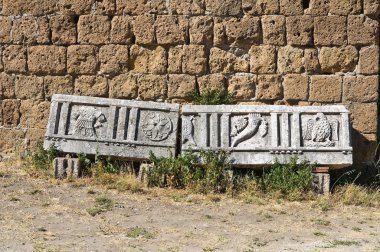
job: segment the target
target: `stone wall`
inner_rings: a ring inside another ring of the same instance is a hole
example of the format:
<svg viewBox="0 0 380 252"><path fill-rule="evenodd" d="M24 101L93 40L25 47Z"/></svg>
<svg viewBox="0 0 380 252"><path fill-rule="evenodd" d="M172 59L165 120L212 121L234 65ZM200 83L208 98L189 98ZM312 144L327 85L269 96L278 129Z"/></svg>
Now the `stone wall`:
<svg viewBox="0 0 380 252"><path fill-rule="evenodd" d="M186 94L198 88L201 92L207 88L223 88L236 95L240 102L246 104L275 104L298 105L346 104L352 113L353 141L357 161L369 158L376 144L379 72L379 0L373 0L149 0L0 0L0 149L2 153L17 146L33 145L44 136L51 96L55 93L130 99L185 102Z"/></svg>

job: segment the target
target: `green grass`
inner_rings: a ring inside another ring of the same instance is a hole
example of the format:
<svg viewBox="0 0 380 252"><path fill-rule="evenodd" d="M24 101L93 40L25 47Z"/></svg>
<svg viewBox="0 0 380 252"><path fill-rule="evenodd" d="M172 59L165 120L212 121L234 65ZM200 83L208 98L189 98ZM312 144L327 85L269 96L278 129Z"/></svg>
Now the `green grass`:
<svg viewBox="0 0 380 252"><path fill-rule="evenodd" d="M142 237L148 239L152 239L154 238L154 234L148 231L144 228L139 227L137 226L138 227L129 228L126 234L127 237L132 238L137 238Z"/></svg>
<svg viewBox="0 0 380 252"><path fill-rule="evenodd" d="M318 225L327 226L328 226L332 223L331 222L326 220L321 219L318 219L314 220L314 223Z"/></svg>
<svg viewBox="0 0 380 252"><path fill-rule="evenodd" d="M334 240L330 242L332 244L330 245L337 246L356 246L360 245L360 242L356 241L348 240Z"/></svg>
<svg viewBox="0 0 380 252"><path fill-rule="evenodd" d="M210 89L206 89L201 94L198 90L188 95L189 99L191 100L193 104L198 105L214 105L231 104L235 104L236 102L233 96L222 90L216 89L212 90Z"/></svg>
<svg viewBox="0 0 380 252"><path fill-rule="evenodd" d="M31 153L30 152L28 156L34 168L41 170L45 170L46 171L52 168L52 163L55 158L58 157L59 152L53 143L46 151L44 148L42 143L38 143L36 148L34 152Z"/></svg>
<svg viewBox="0 0 380 252"><path fill-rule="evenodd" d="M100 196L102 197L97 197L95 200L95 206L91 208L88 208L87 211L91 216L95 216L103 212L105 212L111 210L113 207L113 203L111 199L105 196Z"/></svg>

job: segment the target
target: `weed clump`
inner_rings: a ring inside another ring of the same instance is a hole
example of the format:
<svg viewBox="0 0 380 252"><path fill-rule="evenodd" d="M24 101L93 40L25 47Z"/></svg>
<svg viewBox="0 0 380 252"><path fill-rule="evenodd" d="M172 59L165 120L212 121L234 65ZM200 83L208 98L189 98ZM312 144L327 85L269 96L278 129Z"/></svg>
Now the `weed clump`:
<svg viewBox="0 0 380 252"><path fill-rule="evenodd" d="M235 99L232 94L227 93L222 90L216 89L210 90L212 89L207 89L201 93L198 90L188 95L189 99L191 100L194 105L215 105L230 104L234 104L236 103Z"/></svg>
<svg viewBox="0 0 380 252"><path fill-rule="evenodd" d="M38 143L35 151L31 153L29 153L28 157L32 164L34 168L41 170L47 171L48 170L52 167L52 163L55 158L58 157L59 153L58 149L56 148L54 144L50 145L50 146L46 151L44 148L42 143Z"/></svg>
<svg viewBox="0 0 380 252"><path fill-rule="evenodd" d="M94 207L90 208L87 209L87 211L91 216L95 216L98 214L111 210L113 206L113 203L111 199L105 196L103 196L95 199L95 201L96 203Z"/></svg>

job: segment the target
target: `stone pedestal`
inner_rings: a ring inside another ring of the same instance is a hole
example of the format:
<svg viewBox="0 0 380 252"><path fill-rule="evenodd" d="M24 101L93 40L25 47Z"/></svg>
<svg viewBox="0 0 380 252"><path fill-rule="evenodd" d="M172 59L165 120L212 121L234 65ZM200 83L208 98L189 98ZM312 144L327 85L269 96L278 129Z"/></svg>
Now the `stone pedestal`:
<svg viewBox="0 0 380 252"><path fill-rule="evenodd" d="M317 167L313 172L313 179L312 184L313 188L317 193L322 194L328 194L330 191L330 183L331 183L330 179L329 168L327 167Z"/></svg>
<svg viewBox="0 0 380 252"><path fill-rule="evenodd" d="M53 162L55 178L58 179L63 179L69 177L73 177L77 178L81 176L82 174L81 164L78 158L55 158Z"/></svg>

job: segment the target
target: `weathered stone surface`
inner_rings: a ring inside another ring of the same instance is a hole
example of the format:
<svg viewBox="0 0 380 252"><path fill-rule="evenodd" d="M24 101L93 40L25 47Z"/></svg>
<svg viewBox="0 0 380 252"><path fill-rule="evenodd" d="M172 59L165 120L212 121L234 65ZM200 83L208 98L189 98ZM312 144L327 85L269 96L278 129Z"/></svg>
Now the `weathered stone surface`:
<svg viewBox="0 0 380 252"><path fill-rule="evenodd" d="M300 73L303 69L303 64L302 60L303 56L303 50L301 49L289 46L285 46L287 47L283 47L279 48L278 53L278 72L281 73Z"/></svg>
<svg viewBox="0 0 380 252"><path fill-rule="evenodd" d="M309 100L317 102L341 102L342 86L342 79L340 76L332 75L315 75L311 77L310 94Z"/></svg>
<svg viewBox="0 0 380 252"><path fill-rule="evenodd" d="M224 23L222 18L214 18L214 31L213 35L214 37L213 42L214 40L214 46L217 46L221 48L226 47L226 37Z"/></svg>
<svg viewBox="0 0 380 252"><path fill-rule="evenodd" d="M279 4L278 0L242 0L242 6L244 13L256 15L261 15L266 14L264 15L273 14L278 14L279 12Z"/></svg>
<svg viewBox="0 0 380 252"><path fill-rule="evenodd" d="M50 19L51 37L52 43L59 45L66 45L75 44L77 41L76 36L77 38L76 23L75 18L72 16L65 15L67 16L61 15L63 16L52 16Z"/></svg>
<svg viewBox="0 0 380 252"><path fill-rule="evenodd" d="M317 45L327 46L338 45L344 45L347 41L347 35L346 22L347 18L343 16L328 16L326 17L315 17L314 22L314 43Z"/></svg>
<svg viewBox="0 0 380 252"><path fill-rule="evenodd" d="M166 84L167 80L166 76L160 75L143 75L138 78L138 84L139 88L138 93L139 97L143 100L155 100L164 99L166 96L167 90L167 86Z"/></svg>
<svg viewBox="0 0 380 252"><path fill-rule="evenodd" d="M5 99L0 102L1 108L1 114L0 112L1 117L0 120L1 126L8 127L17 127L19 123L20 115L20 100L10 99Z"/></svg>
<svg viewBox="0 0 380 252"><path fill-rule="evenodd" d="M2 57L3 55L2 50L3 50L0 46L0 72L3 72L4 70L3 62Z"/></svg>
<svg viewBox="0 0 380 252"><path fill-rule="evenodd" d="M112 18L111 27L110 43L125 44L132 44L133 38L133 31L132 18L127 16L116 16ZM135 34L136 36L136 43L137 41L137 34ZM148 30L146 26L144 30ZM137 23L137 19L136 17L136 21Z"/></svg>
<svg viewBox="0 0 380 252"><path fill-rule="evenodd" d="M206 8L206 14L211 14L217 16L239 15L241 12L242 5L241 0L227 0L222 3L224 4L221 4L221 2L213 0L205 0Z"/></svg>
<svg viewBox="0 0 380 252"><path fill-rule="evenodd" d="M82 173L82 164L81 164L79 159L77 158L55 158L53 161L54 173L54 177L57 179L61 179L73 177L76 178L80 177Z"/></svg>
<svg viewBox="0 0 380 252"><path fill-rule="evenodd" d="M350 112L352 113L351 116L353 129L358 131L362 133L376 133L377 131L377 112L378 108L377 103L353 103L349 108Z"/></svg>
<svg viewBox="0 0 380 252"><path fill-rule="evenodd" d="M45 129L48 122L50 103L51 102L45 101L44 101L22 100L21 103L20 109L21 117L20 121L21 127L26 128L34 128Z"/></svg>
<svg viewBox="0 0 380 252"><path fill-rule="evenodd" d="M63 14L72 15L79 15L90 14L95 0L58 0L58 5L59 9Z"/></svg>
<svg viewBox="0 0 380 252"><path fill-rule="evenodd" d="M353 16L348 16L348 22L347 20L348 26L347 30L348 36L348 43L352 45L368 45L375 44L379 41L378 35L379 37L379 23L377 20L364 16L357 16L351 15Z"/></svg>
<svg viewBox="0 0 380 252"><path fill-rule="evenodd" d="M137 101L133 101L87 97L55 95L52 100L52 107L44 145L47 149L53 142L59 150L71 153L100 154L128 158L134 160L148 159L151 151L158 156L168 157L175 155L176 149L178 121L179 105Z"/></svg>
<svg viewBox="0 0 380 252"><path fill-rule="evenodd" d="M170 3L170 7L172 14L187 15L195 15L204 14L205 10L205 5L204 0L171 0Z"/></svg>
<svg viewBox="0 0 380 252"><path fill-rule="evenodd" d="M233 95L236 99L245 99L243 100L251 99L255 97L255 91L257 80L257 76L252 74L236 74L231 77L228 82L228 93Z"/></svg>
<svg viewBox="0 0 380 252"><path fill-rule="evenodd" d="M304 10L304 14L318 16L318 15L322 16L323 15L327 15L329 11L329 8L330 0L310 0L309 4L309 8L308 8Z"/></svg>
<svg viewBox="0 0 380 252"><path fill-rule="evenodd" d="M10 43L12 40L11 35L12 25L12 21L10 17L8 17L0 16L0 43Z"/></svg>
<svg viewBox="0 0 380 252"><path fill-rule="evenodd" d="M350 72L354 71L358 61L358 53L355 47L351 46L344 47L322 47L319 56L319 60L321 67L322 72L327 73L346 72Z"/></svg>
<svg viewBox="0 0 380 252"><path fill-rule="evenodd" d="M10 45L6 47L5 47L2 53L3 57L4 71L8 73L24 73L26 72L27 62L27 55L26 48L20 45Z"/></svg>
<svg viewBox="0 0 380 252"><path fill-rule="evenodd" d="M213 18L208 16L199 16L195 17L190 18L190 26L189 30L190 38L190 43L193 44L212 44L213 40Z"/></svg>
<svg viewBox="0 0 380 252"><path fill-rule="evenodd" d="M302 0L279 0L280 4L280 14L287 15L285 16L298 15L302 15L303 13L303 9Z"/></svg>
<svg viewBox="0 0 380 252"><path fill-rule="evenodd" d="M376 102L378 99L378 90L379 76L358 76L347 76L343 78L344 91L343 96L343 102Z"/></svg>
<svg viewBox="0 0 380 252"><path fill-rule="evenodd" d="M187 37L188 21L185 17L181 16L158 16L155 23L155 27L157 43L161 45L165 45L182 44L186 42Z"/></svg>
<svg viewBox="0 0 380 252"><path fill-rule="evenodd" d="M92 12L93 14L104 15L111 15L115 14L116 5L116 1L114 0L95 0L95 1L92 8L93 8Z"/></svg>
<svg viewBox="0 0 380 252"><path fill-rule="evenodd" d="M117 12L118 14L122 15L129 14L134 15L138 15L150 13L157 14L167 14L166 1L167 0L152 0L154 1L142 0L129 1L121 0L116 0Z"/></svg>
<svg viewBox="0 0 380 252"><path fill-rule="evenodd" d="M136 39L136 43L144 45L145 44L151 44L155 42L155 30L154 25L155 19L154 15L141 15L136 17L133 28L134 28L134 34Z"/></svg>
<svg viewBox="0 0 380 252"><path fill-rule="evenodd" d="M277 100L282 98L281 76L279 75L259 75L258 78L258 83L256 87L256 99L259 100L269 101L270 100Z"/></svg>
<svg viewBox="0 0 380 252"><path fill-rule="evenodd" d="M0 100L3 99L10 99L15 97L15 77L14 75L10 75L3 72L1 73L0 74Z"/></svg>
<svg viewBox="0 0 380 252"><path fill-rule="evenodd" d="M250 67L251 65L250 71L253 73L258 73L262 74L269 73L275 73L276 71L276 50L275 46L266 45L262 45L260 46L252 46L250 52Z"/></svg>
<svg viewBox="0 0 380 252"><path fill-rule="evenodd" d="M205 106L186 105L182 109L182 130L181 134L182 152L191 151L196 153L202 150L213 150L222 149L228 151L234 166L257 165L261 167L275 162L286 162L292 157L297 155L300 160L304 159L313 162L335 168L352 165L352 148L350 142L350 132L349 111L343 106L309 106L305 107L242 105Z"/></svg>
<svg viewBox="0 0 380 252"><path fill-rule="evenodd" d="M307 100L308 96L309 83L308 76L296 74L292 74L284 76L283 84L284 92L284 98L285 100L298 101L302 100L305 101Z"/></svg>
<svg viewBox="0 0 380 252"><path fill-rule="evenodd" d="M135 45L130 48L130 54L131 70L132 70L138 73L143 73L162 74L166 73L166 68L167 62L165 49L163 47L159 46L152 48L147 48Z"/></svg>
<svg viewBox="0 0 380 252"><path fill-rule="evenodd" d="M309 16L294 16L290 17L287 17L286 20L287 37L287 41L289 45L311 45L313 42L313 26L314 28L313 18Z"/></svg>
<svg viewBox="0 0 380 252"><path fill-rule="evenodd" d="M21 0L3 0L3 14L5 15L14 16L18 16L28 14L39 16L50 14L55 11L56 11L56 0L27 0L29 1Z"/></svg>
<svg viewBox="0 0 380 252"><path fill-rule="evenodd" d="M375 46L371 47L367 47L361 48L360 53L358 69L358 73L367 75L374 74L378 74L379 72L379 48L378 46Z"/></svg>
<svg viewBox="0 0 380 252"><path fill-rule="evenodd" d="M74 93L74 83L73 78L69 75L65 75L67 76L45 76L44 78L44 82L45 98L46 98L50 99L53 95L54 94L69 94L69 95Z"/></svg>
<svg viewBox="0 0 380 252"><path fill-rule="evenodd" d="M75 87L74 92L76 95L93 96L99 97L103 97L107 96L108 92L108 82L106 78L102 76L81 76L75 79Z"/></svg>
<svg viewBox="0 0 380 252"><path fill-rule="evenodd" d="M28 76L20 75L16 77L15 82L15 92L16 98L21 99L42 99L44 98L43 93L43 79L42 77L32 76Z"/></svg>
<svg viewBox="0 0 380 252"><path fill-rule="evenodd" d="M202 94L207 90L222 90L222 92L225 88L226 78L221 74L209 74L211 75L206 75L199 77L197 77L197 81L199 88L200 93Z"/></svg>
<svg viewBox="0 0 380 252"><path fill-rule="evenodd" d="M250 46L253 44L258 44L260 39L260 19L257 17L247 16L242 17L244 18L234 18L227 21L225 25L227 39L228 43L232 46Z"/></svg>
<svg viewBox="0 0 380 252"><path fill-rule="evenodd" d="M366 15L372 15L374 16L379 15L380 11L380 2L377 0L364 0L363 7L365 16Z"/></svg>
<svg viewBox="0 0 380 252"><path fill-rule="evenodd" d="M232 53L222 50L218 48L215 47L210 50L210 62L209 60L210 69L211 73L226 73L243 72L247 72L249 69L249 62L245 59L241 57L239 57Z"/></svg>
<svg viewBox="0 0 380 252"><path fill-rule="evenodd" d="M74 45L68 47L67 52L67 69L68 73L73 74L95 74L97 70L98 62L98 49L96 46L88 45Z"/></svg>
<svg viewBox="0 0 380 252"><path fill-rule="evenodd" d="M171 99L176 98L180 98L187 99L189 95L193 93L195 89L195 84L196 80L195 76L188 75L182 74L171 74L170 76L169 74L168 87L168 98Z"/></svg>
<svg viewBox="0 0 380 252"><path fill-rule="evenodd" d="M262 16L261 20L263 29L263 42L264 44L277 45L285 45L286 43L285 34L286 36L285 18L284 16L274 15L271 15L267 16Z"/></svg>
<svg viewBox="0 0 380 252"><path fill-rule="evenodd" d="M13 20L12 32L13 44L46 44L50 42L49 35L50 31L49 30L49 22L47 17L43 17L23 16L24 17L17 18Z"/></svg>
<svg viewBox="0 0 380 252"><path fill-rule="evenodd" d="M61 46L33 46L28 48L28 69L30 73L37 74L64 74L66 70L66 48Z"/></svg>
<svg viewBox="0 0 380 252"><path fill-rule="evenodd" d="M108 16L92 15L84 15L79 17L78 28L78 42L82 44L93 44L97 45L102 44L107 44L110 39L110 33L111 25L110 20Z"/></svg>
<svg viewBox="0 0 380 252"><path fill-rule="evenodd" d="M24 141L25 133L22 129L8 128L0 128L0 152L3 154L10 154L14 153L16 148L19 148L23 146Z"/></svg>
<svg viewBox="0 0 380 252"><path fill-rule="evenodd" d="M361 1L359 0L330 0L330 13L336 15L343 15L356 14L360 14L361 10Z"/></svg>
<svg viewBox="0 0 380 252"><path fill-rule="evenodd" d="M312 184L314 191L318 193L319 194L329 194L330 192L330 185L331 183L330 174L326 173L312 173L312 179L313 177Z"/></svg>
<svg viewBox="0 0 380 252"><path fill-rule="evenodd" d="M24 140L24 145L23 147L31 151L36 149L40 143L44 140L45 131L45 127L44 129L28 128L30 129L27 129Z"/></svg>
<svg viewBox="0 0 380 252"><path fill-rule="evenodd" d="M129 59L128 46L124 45L106 45L101 47L99 52L100 68L101 73L109 74L124 73L128 71L128 61Z"/></svg>
<svg viewBox="0 0 380 252"><path fill-rule="evenodd" d="M179 46L170 48L169 52L168 61L168 73L174 73L178 74L182 73L187 74L200 75L205 74L207 65L207 60L205 50L205 46L201 45L185 45L183 46Z"/></svg>
<svg viewBox="0 0 380 252"><path fill-rule="evenodd" d="M109 86L109 94L110 98L129 99L134 99L137 97L138 93L137 76L136 76L132 74L123 74L115 77L110 81Z"/></svg>
<svg viewBox="0 0 380 252"><path fill-rule="evenodd" d="M304 50L304 67L306 72L309 73L317 73L320 69L320 64L318 58L318 50L316 49L312 49L308 48Z"/></svg>

